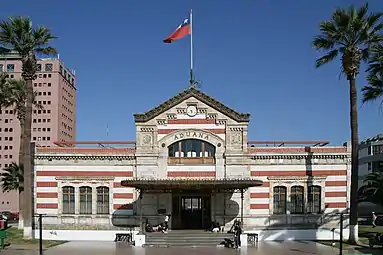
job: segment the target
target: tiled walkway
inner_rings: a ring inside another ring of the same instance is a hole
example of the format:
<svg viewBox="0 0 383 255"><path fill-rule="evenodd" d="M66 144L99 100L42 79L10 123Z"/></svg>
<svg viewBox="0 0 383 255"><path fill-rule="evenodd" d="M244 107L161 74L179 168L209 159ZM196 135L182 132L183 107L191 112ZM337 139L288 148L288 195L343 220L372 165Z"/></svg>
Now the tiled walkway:
<svg viewBox="0 0 383 255"><path fill-rule="evenodd" d="M81 255L85 254L100 255L131 255L186 255L224 255L235 254L278 255L276 254L291 255L295 254L304 255L332 255L339 254L338 250L312 242L301 241L303 242L266 242L260 243L258 247L254 248L244 248L236 250L225 248L144 248L132 247L122 244L116 244L113 242L70 242L50 249L44 252L44 255ZM37 251L7 250L0 252L1 255L35 255L39 253ZM373 253L377 255L381 253Z"/></svg>

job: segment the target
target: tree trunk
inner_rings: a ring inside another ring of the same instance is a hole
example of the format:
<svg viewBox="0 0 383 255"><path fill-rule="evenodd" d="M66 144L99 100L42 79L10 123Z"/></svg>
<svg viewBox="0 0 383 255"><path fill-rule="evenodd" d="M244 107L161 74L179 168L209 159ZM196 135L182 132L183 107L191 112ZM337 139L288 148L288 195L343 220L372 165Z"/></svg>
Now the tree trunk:
<svg viewBox="0 0 383 255"><path fill-rule="evenodd" d="M23 152L24 148L23 135L24 125L24 121L22 120L20 121L19 119L20 123L20 135L19 154L19 158L18 163L20 168L21 163L22 165L24 160L24 154ZM23 229L24 227L23 221L24 199L24 191L20 191L19 189L19 216L18 229Z"/></svg>
<svg viewBox="0 0 383 255"><path fill-rule="evenodd" d="M351 136L351 183L350 206L350 219L349 230L350 230L348 242L355 245L358 240L358 182L359 152L358 148L359 144L358 137L358 124L357 101L357 96L356 83L355 78L349 79L350 89L350 114Z"/></svg>
<svg viewBox="0 0 383 255"><path fill-rule="evenodd" d="M26 107L25 116L24 128L23 133L23 146L24 158L23 162L24 168L24 215L24 238L28 239L32 238L33 231L32 230L33 216L34 218L33 211L33 174L32 163L33 159L31 156L31 133L32 115L33 93L33 82L32 78L26 79L27 93Z"/></svg>

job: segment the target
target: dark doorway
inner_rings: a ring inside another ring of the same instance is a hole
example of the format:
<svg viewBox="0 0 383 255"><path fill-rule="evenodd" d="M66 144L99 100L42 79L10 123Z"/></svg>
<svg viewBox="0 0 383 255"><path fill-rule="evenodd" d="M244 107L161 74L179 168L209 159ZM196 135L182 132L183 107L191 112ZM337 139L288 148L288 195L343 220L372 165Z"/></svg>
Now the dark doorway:
<svg viewBox="0 0 383 255"><path fill-rule="evenodd" d="M204 229L208 227L211 222L211 215L210 203L211 197L208 195L173 195L173 202L172 229Z"/></svg>
<svg viewBox="0 0 383 255"><path fill-rule="evenodd" d="M202 197L198 196L196 197L181 197L181 221L183 226L181 227L184 229L201 229L203 226L202 218L203 220L202 211L203 213L202 206Z"/></svg>

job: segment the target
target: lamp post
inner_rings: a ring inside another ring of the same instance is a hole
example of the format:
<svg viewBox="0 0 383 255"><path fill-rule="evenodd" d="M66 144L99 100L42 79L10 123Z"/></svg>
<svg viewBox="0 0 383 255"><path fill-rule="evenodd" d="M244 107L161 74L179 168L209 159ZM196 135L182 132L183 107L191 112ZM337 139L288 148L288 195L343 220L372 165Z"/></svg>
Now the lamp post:
<svg viewBox="0 0 383 255"><path fill-rule="evenodd" d="M343 253L343 220L344 216L343 218L344 214L342 213L340 213L340 240L339 251L339 255L342 255Z"/></svg>

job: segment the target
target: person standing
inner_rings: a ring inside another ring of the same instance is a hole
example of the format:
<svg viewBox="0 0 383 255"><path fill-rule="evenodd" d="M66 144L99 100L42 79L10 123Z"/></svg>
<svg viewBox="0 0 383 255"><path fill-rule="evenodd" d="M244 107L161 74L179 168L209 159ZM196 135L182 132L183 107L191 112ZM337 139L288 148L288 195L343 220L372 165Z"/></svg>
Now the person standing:
<svg viewBox="0 0 383 255"><path fill-rule="evenodd" d="M376 216L375 212L372 212L372 225L374 229L376 226L377 214Z"/></svg>
<svg viewBox="0 0 383 255"><path fill-rule="evenodd" d="M169 222L171 215L169 214L165 216L164 223L165 227L163 232L166 233L168 230L169 226Z"/></svg>
<svg viewBox="0 0 383 255"><path fill-rule="evenodd" d="M240 241L240 235L242 234L242 230L240 225L241 225L239 221L236 221L235 225L234 226L234 248L239 248L241 246Z"/></svg>

